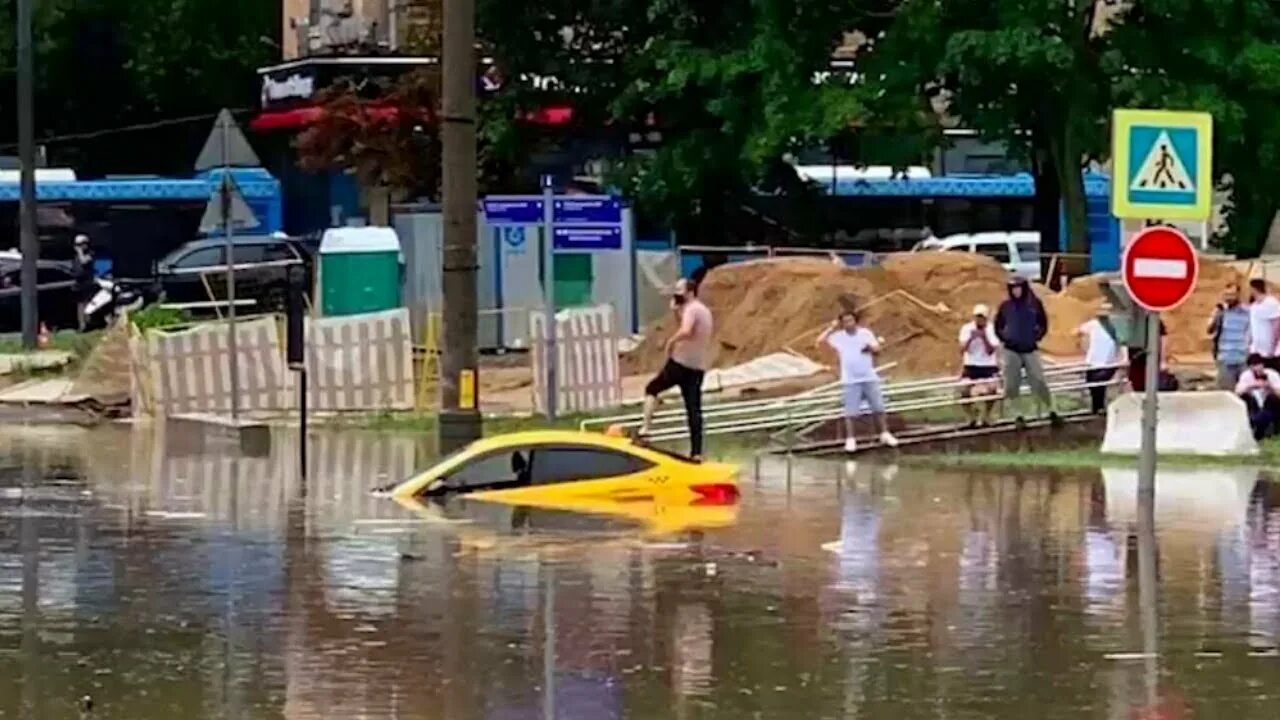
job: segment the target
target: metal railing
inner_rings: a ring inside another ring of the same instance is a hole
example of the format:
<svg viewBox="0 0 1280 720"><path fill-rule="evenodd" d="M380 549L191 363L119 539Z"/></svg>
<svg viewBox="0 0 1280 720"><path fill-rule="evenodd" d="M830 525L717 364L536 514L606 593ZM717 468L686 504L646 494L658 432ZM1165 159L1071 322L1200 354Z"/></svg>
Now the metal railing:
<svg viewBox="0 0 1280 720"><path fill-rule="evenodd" d="M836 381L807 391L782 397L724 402L704 407L704 436L735 433L772 431L774 436L785 432L788 443L819 426L844 417L842 383ZM898 414L944 409L1002 400L1001 394L962 398L958 391L972 382L954 377L888 382L882 389L887 413ZM1086 391L1091 388L1122 384L1125 379L1121 373L1104 382L1091 383L1082 379L1086 369L1120 369L1124 367L1093 368L1081 363L1067 365L1046 367L1045 376L1051 393L1055 395ZM688 430L683 406L675 408L655 411L647 439L654 441L670 441L688 438ZM583 420L579 429L586 430L614 427L637 429L642 425L643 416L640 412Z"/></svg>

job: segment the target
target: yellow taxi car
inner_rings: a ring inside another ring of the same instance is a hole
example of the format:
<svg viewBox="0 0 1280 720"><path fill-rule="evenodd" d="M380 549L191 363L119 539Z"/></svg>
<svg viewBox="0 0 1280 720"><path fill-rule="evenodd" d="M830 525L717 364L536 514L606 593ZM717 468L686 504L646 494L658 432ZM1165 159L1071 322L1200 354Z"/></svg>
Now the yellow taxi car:
<svg viewBox="0 0 1280 720"><path fill-rule="evenodd" d="M500 435L476 441L391 490L391 495L399 499L457 495L534 507L563 507L593 500L619 502L659 501L671 505L730 505L738 501L737 465L693 461L678 455L613 435L571 431L543 430Z"/></svg>
<svg viewBox="0 0 1280 720"><path fill-rule="evenodd" d="M493 546L506 534L515 533L521 536L535 530L540 542L557 537L578 543L582 533L611 527L611 523L620 522L634 524L646 537L667 537L681 535L690 531L705 531L734 526L737 521L739 508L736 503L711 504L694 502L680 504L661 501L619 501L604 499L575 499L560 503L542 502L535 506L494 501L471 503L465 498L440 502L437 498L395 497L394 501L426 522L450 525L462 541L473 545ZM634 539L629 533L620 539Z"/></svg>

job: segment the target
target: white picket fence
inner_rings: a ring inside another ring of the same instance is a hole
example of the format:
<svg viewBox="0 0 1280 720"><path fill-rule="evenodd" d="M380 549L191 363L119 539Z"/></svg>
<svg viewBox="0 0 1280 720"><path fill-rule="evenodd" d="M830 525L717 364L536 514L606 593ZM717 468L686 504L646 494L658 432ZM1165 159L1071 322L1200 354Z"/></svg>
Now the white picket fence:
<svg viewBox="0 0 1280 720"><path fill-rule="evenodd" d="M558 412L572 413L594 411L619 406L622 401L621 373L619 361L619 340L614 309L607 304L595 307L563 310L556 314L557 398L556 407ZM547 322L543 312L530 312L534 406L536 412L546 413Z"/></svg>

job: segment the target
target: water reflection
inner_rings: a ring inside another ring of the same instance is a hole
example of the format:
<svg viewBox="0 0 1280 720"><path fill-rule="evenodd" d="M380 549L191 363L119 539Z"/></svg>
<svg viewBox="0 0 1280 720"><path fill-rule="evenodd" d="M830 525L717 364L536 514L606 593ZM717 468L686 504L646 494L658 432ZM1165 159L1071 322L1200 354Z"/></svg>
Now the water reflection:
<svg viewBox="0 0 1280 720"><path fill-rule="evenodd" d="M1271 484L1250 471L1162 471L1157 502L1143 518L1124 470L1076 475L1036 472L990 474L767 458L743 482L744 500L736 515L696 533L660 531L626 514L590 518L466 503L421 510L366 496L365 489L410 472L424 452L415 438L344 434L314 438L308 484L299 481L287 435L266 458L235 457L223 447L119 428L90 431L0 432L0 717L73 718L85 694L101 718L581 718L961 718L1092 717L1127 720L1140 713L1194 710L1207 717L1270 718L1269 692L1280 612L1280 533Z"/></svg>

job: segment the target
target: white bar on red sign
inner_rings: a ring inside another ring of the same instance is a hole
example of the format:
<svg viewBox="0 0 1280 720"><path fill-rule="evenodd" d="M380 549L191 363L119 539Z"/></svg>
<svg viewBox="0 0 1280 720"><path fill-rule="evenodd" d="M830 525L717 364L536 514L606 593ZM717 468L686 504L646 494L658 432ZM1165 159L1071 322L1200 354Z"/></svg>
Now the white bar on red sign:
<svg viewBox="0 0 1280 720"><path fill-rule="evenodd" d="M1183 279L1188 277L1189 273L1188 263L1184 260L1166 259L1138 258L1134 260L1133 276L1141 278L1174 279Z"/></svg>

